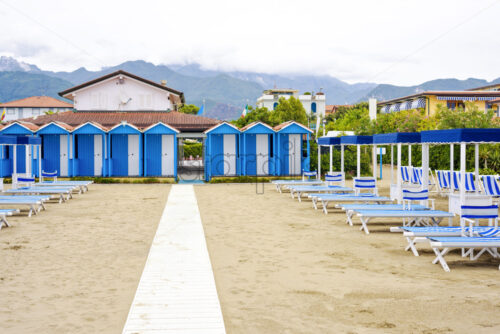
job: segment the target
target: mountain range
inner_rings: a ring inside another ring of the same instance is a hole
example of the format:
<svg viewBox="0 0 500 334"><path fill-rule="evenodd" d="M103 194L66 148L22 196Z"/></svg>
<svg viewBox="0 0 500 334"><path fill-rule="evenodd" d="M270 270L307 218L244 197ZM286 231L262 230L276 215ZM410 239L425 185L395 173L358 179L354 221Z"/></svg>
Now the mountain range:
<svg viewBox="0 0 500 334"><path fill-rule="evenodd" d="M360 83L350 84L330 76L299 75L291 74L273 74L239 71L224 72L204 69L199 64L175 65L156 65L142 60L128 61L115 66L102 68L98 71L90 71L83 67L71 72L58 72L43 70L35 65L19 61L11 57L1 56L0 61L0 101L8 101L35 95L46 95L60 98L57 93L68 88L120 69L157 82L167 79L167 85L173 88L184 92L187 103L200 106L205 103L205 116L228 120L238 118L246 104L254 105L257 98L261 95L263 90L275 87L297 89L301 92L324 92L327 100L327 104L350 104L366 100L370 97L384 100L412 94L427 90L461 90L500 82L500 78L490 81L472 78L464 80L452 79L441 79L429 81L413 86L401 86L371 83Z"/></svg>

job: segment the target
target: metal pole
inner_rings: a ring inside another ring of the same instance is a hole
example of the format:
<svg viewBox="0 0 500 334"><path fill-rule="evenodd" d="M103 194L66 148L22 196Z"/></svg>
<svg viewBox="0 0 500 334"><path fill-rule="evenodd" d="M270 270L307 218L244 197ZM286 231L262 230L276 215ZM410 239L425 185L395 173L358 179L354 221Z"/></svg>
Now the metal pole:
<svg viewBox="0 0 500 334"><path fill-rule="evenodd" d="M408 165L411 166L412 166L412 145L408 145Z"/></svg>
<svg viewBox="0 0 500 334"><path fill-rule="evenodd" d="M341 145L341 172L344 173L344 145Z"/></svg>
<svg viewBox="0 0 500 334"><path fill-rule="evenodd" d="M449 181L450 187L450 194L453 193L453 182L454 164L454 144L450 144L450 177Z"/></svg>
<svg viewBox="0 0 500 334"><path fill-rule="evenodd" d="M384 179L383 178L383 160L382 153L383 149L381 146L379 149L380 158L379 156L380 170L380 180Z"/></svg>
<svg viewBox="0 0 500 334"><path fill-rule="evenodd" d="M376 179L377 175L376 176L377 170L377 161L376 156L377 146L375 145L373 145L372 150L372 157L373 171L372 173L374 178Z"/></svg>
<svg viewBox="0 0 500 334"><path fill-rule="evenodd" d="M475 145L475 180L476 194L480 193L479 192L479 184L480 186L479 177L479 145L477 142Z"/></svg>
<svg viewBox="0 0 500 334"><path fill-rule="evenodd" d="M402 147L401 143L398 143L397 146L397 172L396 170L397 178L397 192L398 200L397 198L398 203L401 203L401 186L402 182L401 173L401 155Z"/></svg>
<svg viewBox="0 0 500 334"><path fill-rule="evenodd" d="M391 151L391 184L394 184L394 174L393 167L394 169L393 158L393 151L394 145L390 145Z"/></svg>
<svg viewBox="0 0 500 334"><path fill-rule="evenodd" d="M423 142L422 147L422 190L428 190L429 180L429 161L428 152L429 144Z"/></svg>
<svg viewBox="0 0 500 334"><path fill-rule="evenodd" d="M359 179L360 175L360 157L361 153L360 150L360 146L358 143L357 148L357 176Z"/></svg>
<svg viewBox="0 0 500 334"><path fill-rule="evenodd" d="M466 144L462 142L461 144L460 142L460 204L461 206L465 204L465 180L466 160Z"/></svg>
<svg viewBox="0 0 500 334"><path fill-rule="evenodd" d="M318 180L322 179L321 178L321 147L318 141L318 166L317 170L318 176Z"/></svg>
<svg viewBox="0 0 500 334"><path fill-rule="evenodd" d="M329 149L330 157L329 155L330 160L329 162L330 166L330 169L329 170L331 174L333 171L333 146L331 145L330 144Z"/></svg>

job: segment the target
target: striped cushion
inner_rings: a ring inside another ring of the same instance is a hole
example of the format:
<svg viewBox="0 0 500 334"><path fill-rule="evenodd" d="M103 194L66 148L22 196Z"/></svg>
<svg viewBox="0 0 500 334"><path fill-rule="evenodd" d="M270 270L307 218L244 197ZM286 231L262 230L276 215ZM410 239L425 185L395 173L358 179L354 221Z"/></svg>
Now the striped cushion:
<svg viewBox="0 0 500 334"><path fill-rule="evenodd" d="M422 173L420 169L417 167L412 169L412 174L411 183L418 184L422 184L421 177Z"/></svg>
<svg viewBox="0 0 500 334"><path fill-rule="evenodd" d="M500 196L500 189L495 177L496 176L490 175L484 175L480 178L482 179L483 186L487 195L496 196Z"/></svg>
<svg viewBox="0 0 500 334"><path fill-rule="evenodd" d="M26 183L31 182L35 182L35 178L28 178L18 177L17 180L18 182L22 182Z"/></svg>
<svg viewBox="0 0 500 334"><path fill-rule="evenodd" d="M329 175L330 174L325 175L325 181L330 182L342 182L343 180L343 176L340 172L339 174L335 174Z"/></svg>
<svg viewBox="0 0 500 334"><path fill-rule="evenodd" d="M401 175L403 182L409 182L410 180L409 173L408 169L410 168L407 166L402 166L400 167L401 171Z"/></svg>
<svg viewBox="0 0 500 334"><path fill-rule="evenodd" d="M446 174L445 171L441 170L436 170L437 178L438 178L439 186L441 189L445 189L449 188L449 179Z"/></svg>
<svg viewBox="0 0 500 334"><path fill-rule="evenodd" d="M474 219L478 219L497 218L498 216L498 206L496 205L484 206L472 206L465 205L461 206L461 217L464 218Z"/></svg>
<svg viewBox="0 0 500 334"><path fill-rule="evenodd" d="M363 178L365 179L358 178L354 178L354 188L362 188L366 189L367 188L372 188L370 189L376 188L376 182L374 178Z"/></svg>
<svg viewBox="0 0 500 334"><path fill-rule="evenodd" d="M453 190L459 190L459 182L457 174L454 171L453 173L450 171L446 171L447 176L450 181L450 184Z"/></svg>
<svg viewBox="0 0 500 334"><path fill-rule="evenodd" d="M429 192L428 190L416 191L412 191L405 189L403 189L403 199L406 200L427 200L429 197Z"/></svg>
<svg viewBox="0 0 500 334"><path fill-rule="evenodd" d="M50 177L57 176L57 171L51 172L42 171L42 176L46 177Z"/></svg>

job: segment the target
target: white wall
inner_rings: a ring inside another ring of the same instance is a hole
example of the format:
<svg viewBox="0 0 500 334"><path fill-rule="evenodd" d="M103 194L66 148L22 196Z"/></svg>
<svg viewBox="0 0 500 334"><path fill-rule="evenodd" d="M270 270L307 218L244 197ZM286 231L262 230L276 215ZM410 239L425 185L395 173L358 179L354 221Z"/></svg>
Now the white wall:
<svg viewBox="0 0 500 334"><path fill-rule="evenodd" d="M170 94L169 92L134 79L121 75L123 78L123 84L118 84L119 80L117 76L98 83L94 85L86 87L74 92L74 108L81 111L90 110L125 111L165 111L168 109L173 109L173 105L168 98Z"/></svg>
<svg viewBox="0 0 500 334"><path fill-rule="evenodd" d="M23 118L27 118L45 114L47 111L60 112L65 111L72 110L72 108L52 108L48 107L44 108L14 108L8 107L10 108L6 108L6 115L4 121L9 121L18 119ZM3 112L3 108L0 108L0 112L4 113Z"/></svg>
<svg viewBox="0 0 500 334"><path fill-rule="evenodd" d="M311 113L311 105L314 101L316 104L316 115L320 115L324 117L325 113L326 105L326 100L324 95L301 95L297 97L301 102L307 114L310 115ZM257 107L264 107L268 108L268 110L272 111L275 102L278 102L279 98L284 97L288 99L291 95L281 95L277 96L273 95L263 95L257 99Z"/></svg>

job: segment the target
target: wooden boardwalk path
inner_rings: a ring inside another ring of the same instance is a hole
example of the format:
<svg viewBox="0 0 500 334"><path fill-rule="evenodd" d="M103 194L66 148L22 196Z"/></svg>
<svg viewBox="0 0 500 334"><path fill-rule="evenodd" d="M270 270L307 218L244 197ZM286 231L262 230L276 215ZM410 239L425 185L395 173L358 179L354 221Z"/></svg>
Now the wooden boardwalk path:
<svg viewBox="0 0 500 334"><path fill-rule="evenodd" d="M225 329L214 278L206 243L194 189L192 185L173 185L163 213L123 331L124 334L141 333L218 334L225 333Z"/></svg>

